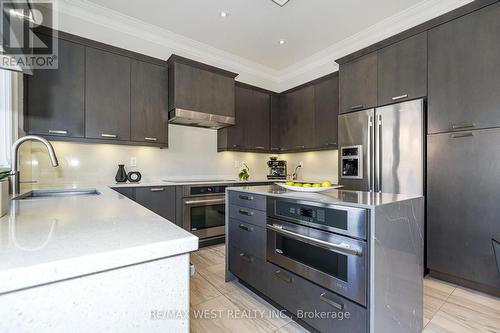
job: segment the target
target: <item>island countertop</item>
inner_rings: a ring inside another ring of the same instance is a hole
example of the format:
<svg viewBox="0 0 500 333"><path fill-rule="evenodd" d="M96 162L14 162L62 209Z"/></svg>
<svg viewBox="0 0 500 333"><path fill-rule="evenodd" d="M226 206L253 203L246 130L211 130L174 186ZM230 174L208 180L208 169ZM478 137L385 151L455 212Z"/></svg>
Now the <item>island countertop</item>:
<svg viewBox="0 0 500 333"><path fill-rule="evenodd" d="M10 213L0 219L0 294L12 291L126 266L191 252L198 248L198 238L167 220L125 197L106 186L96 187L100 195L63 196L11 201Z"/></svg>
<svg viewBox="0 0 500 333"><path fill-rule="evenodd" d="M334 189L318 193L302 192L288 190L276 185L264 185L266 186L236 187L231 187L226 190L231 191L238 191L258 195L272 196L327 204L337 204L347 206L366 208L372 208L383 205L395 203L417 198L424 196L398 194L348 190L342 189Z"/></svg>

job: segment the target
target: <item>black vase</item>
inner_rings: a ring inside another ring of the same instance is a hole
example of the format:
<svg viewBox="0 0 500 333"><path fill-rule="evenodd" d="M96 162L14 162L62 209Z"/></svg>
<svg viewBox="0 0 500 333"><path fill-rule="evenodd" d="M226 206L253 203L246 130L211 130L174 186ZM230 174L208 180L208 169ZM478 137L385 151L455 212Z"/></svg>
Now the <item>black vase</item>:
<svg viewBox="0 0 500 333"><path fill-rule="evenodd" d="M118 166L118 170L115 177L115 181L118 183L122 183L127 181L127 174L126 172L123 164L119 164Z"/></svg>

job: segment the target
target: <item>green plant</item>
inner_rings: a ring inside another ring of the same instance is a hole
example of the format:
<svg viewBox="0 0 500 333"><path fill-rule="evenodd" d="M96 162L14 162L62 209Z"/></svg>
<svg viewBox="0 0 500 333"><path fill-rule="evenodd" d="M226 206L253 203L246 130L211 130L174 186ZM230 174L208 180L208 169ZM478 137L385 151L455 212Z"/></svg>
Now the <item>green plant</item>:
<svg viewBox="0 0 500 333"><path fill-rule="evenodd" d="M2 181L7 178L7 177L11 175L11 171L9 170L5 171L0 171L0 181Z"/></svg>
<svg viewBox="0 0 500 333"><path fill-rule="evenodd" d="M244 167L243 168L240 172L238 176L241 181L246 181L248 180L250 176L249 172L250 170L246 163L243 163Z"/></svg>

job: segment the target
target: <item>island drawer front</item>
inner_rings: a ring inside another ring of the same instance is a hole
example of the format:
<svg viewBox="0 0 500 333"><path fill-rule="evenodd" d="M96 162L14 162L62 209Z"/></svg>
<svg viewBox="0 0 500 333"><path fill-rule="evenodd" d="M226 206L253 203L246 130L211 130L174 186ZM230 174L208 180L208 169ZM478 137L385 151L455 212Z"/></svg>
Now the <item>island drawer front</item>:
<svg viewBox="0 0 500 333"><path fill-rule="evenodd" d="M368 332L368 310L365 308L313 283L270 263L267 263L268 285L267 293L268 297L294 314L305 322L321 332ZM328 317L324 319L306 315L310 313L314 315L315 311ZM349 313L349 317L347 320L347 313Z"/></svg>
<svg viewBox="0 0 500 333"><path fill-rule="evenodd" d="M230 197L229 195L230 204L232 204L247 208L253 208L262 211L266 211L266 197L262 195L258 195L244 192L230 191Z"/></svg>
<svg viewBox="0 0 500 333"><path fill-rule="evenodd" d="M266 263L264 260L260 259L237 247L230 246L229 253L229 271L243 281L264 294L267 294L266 267Z"/></svg>
<svg viewBox="0 0 500 333"><path fill-rule="evenodd" d="M266 229L247 223L232 219L229 219L229 236L228 238L230 245L234 244L243 251L261 259L266 261Z"/></svg>
<svg viewBox="0 0 500 333"><path fill-rule="evenodd" d="M230 218L239 220L240 221L248 223L264 228L266 227L267 215L265 212L251 208L244 207L231 204L229 210L230 210L229 214Z"/></svg>

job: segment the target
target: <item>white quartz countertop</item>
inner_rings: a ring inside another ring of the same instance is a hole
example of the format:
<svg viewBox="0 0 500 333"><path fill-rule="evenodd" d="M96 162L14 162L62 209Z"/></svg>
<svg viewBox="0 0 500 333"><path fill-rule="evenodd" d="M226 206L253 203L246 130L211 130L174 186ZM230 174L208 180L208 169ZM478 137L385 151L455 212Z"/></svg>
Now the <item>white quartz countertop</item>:
<svg viewBox="0 0 500 333"><path fill-rule="evenodd" d="M143 207L106 186L95 187L101 195L63 196L11 201L10 213L0 219L0 294L20 289L61 280L190 252L198 249L198 238L167 220Z"/></svg>
<svg viewBox="0 0 500 333"><path fill-rule="evenodd" d="M288 190L276 185L263 185L265 186L231 187L226 190L231 191L239 191L259 195L263 195L300 200L330 204L335 204L355 207L368 208L409 200L417 198L423 198L423 196L408 195L402 194L384 193L361 191L356 191L341 189L334 189L318 193L302 192Z"/></svg>

